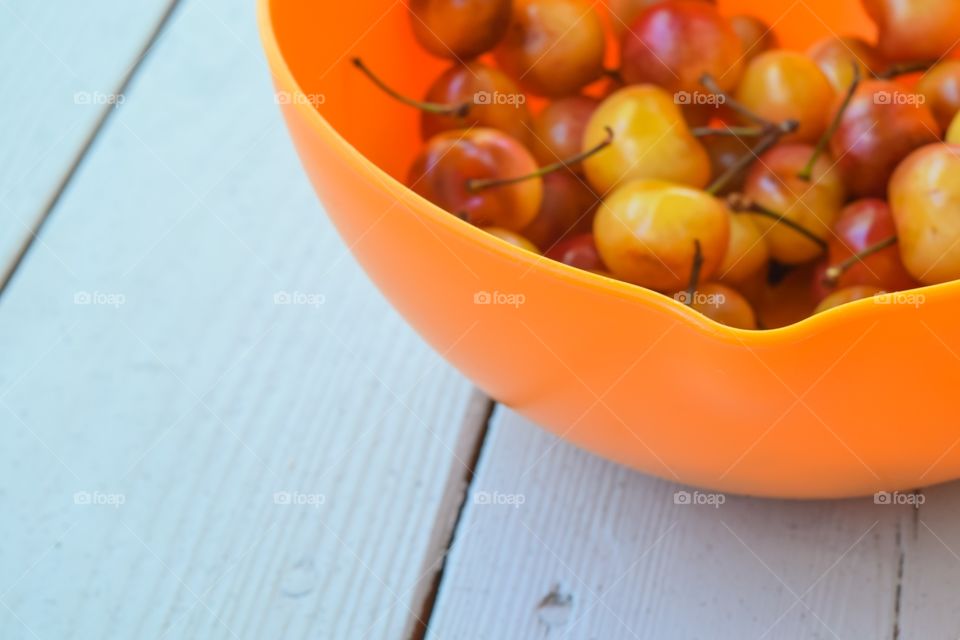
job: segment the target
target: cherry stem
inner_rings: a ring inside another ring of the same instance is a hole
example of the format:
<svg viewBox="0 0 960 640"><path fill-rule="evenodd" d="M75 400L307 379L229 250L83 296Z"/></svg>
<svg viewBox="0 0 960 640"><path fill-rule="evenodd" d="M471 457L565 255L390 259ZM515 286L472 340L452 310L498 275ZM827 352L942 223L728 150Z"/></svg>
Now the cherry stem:
<svg viewBox="0 0 960 640"><path fill-rule="evenodd" d="M700 240L695 238L694 243L694 253L690 278L686 294L686 300L684 301L687 306L692 307L694 303L694 298L698 287L704 261Z"/></svg>
<svg viewBox="0 0 960 640"><path fill-rule="evenodd" d="M368 68L360 58L353 58L352 63L368 77L374 84L391 97L404 104L429 113L461 118L466 117L474 103L470 102L452 105L418 101L404 95L389 86Z"/></svg>
<svg viewBox="0 0 960 640"><path fill-rule="evenodd" d="M620 70L612 68L603 68L603 75L612 80L618 83L624 83L624 80Z"/></svg>
<svg viewBox="0 0 960 640"><path fill-rule="evenodd" d="M779 125L776 125L755 147L751 148L749 153L743 155L720 176L704 190L711 195L716 195L758 159L763 154L777 144L784 135L794 132L800 126L796 120L789 120Z"/></svg>
<svg viewBox="0 0 960 640"><path fill-rule="evenodd" d="M852 267L873 255L898 243L898 236L891 236L872 245L843 261L837 265L829 267L826 271L823 280L825 284L831 287L836 286L840 277Z"/></svg>
<svg viewBox="0 0 960 640"><path fill-rule="evenodd" d="M898 76L919 72L925 72L930 70L937 62L919 62L896 64L883 71L873 74L878 79L885 80L894 78Z"/></svg>
<svg viewBox="0 0 960 640"><path fill-rule="evenodd" d="M761 127L740 127L724 126L722 127L699 127L691 129L691 133L696 137L708 137L712 136L723 137L760 137L769 131Z"/></svg>
<svg viewBox="0 0 960 640"><path fill-rule="evenodd" d="M862 77L860 66L857 62L853 62L853 78L848 88L843 101L829 126L819 140L808 162L798 174L798 178L810 182L816 163L825 151L830 141L841 125L843 117L848 108L861 81Z"/></svg>
<svg viewBox="0 0 960 640"><path fill-rule="evenodd" d="M542 167L536 171L526 175L508 178L472 179L467 180L466 187L469 192L474 193L487 189L511 185L546 175L574 165L592 156L612 144L614 137L614 131L609 127L605 127L608 136L601 142L592 148L564 160Z"/></svg>
<svg viewBox="0 0 960 640"><path fill-rule="evenodd" d="M753 215L757 215L768 218L793 230L807 238L816 244L823 250L828 249L828 243L822 238L818 236L808 229L781 214L766 208L752 201L741 194L733 194L727 200L728 204L733 211L737 213L745 213Z"/></svg>
<svg viewBox="0 0 960 640"><path fill-rule="evenodd" d="M731 108L731 109L745 118L769 130L773 129L778 125L757 114L747 107L735 99L722 89L711 74L707 73L701 76L700 83L711 93L724 99L723 104Z"/></svg>

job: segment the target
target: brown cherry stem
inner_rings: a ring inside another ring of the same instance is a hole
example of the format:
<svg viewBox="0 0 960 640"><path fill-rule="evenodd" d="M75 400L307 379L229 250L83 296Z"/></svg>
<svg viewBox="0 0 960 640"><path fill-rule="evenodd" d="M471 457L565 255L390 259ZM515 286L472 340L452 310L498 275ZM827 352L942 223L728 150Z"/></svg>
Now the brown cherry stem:
<svg viewBox="0 0 960 640"><path fill-rule="evenodd" d="M536 171L526 175L507 178L479 179L468 179L465 186L469 192L475 193L486 189L511 185L531 179L537 178L572 166L590 157L612 144L614 137L614 131L609 127L605 127L608 136L601 142L592 148L564 160L542 167Z"/></svg>
<svg viewBox="0 0 960 640"><path fill-rule="evenodd" d="M903 63L894 65L881 72L873 73L877 79L887 80L903 75L919 72L925 72L930 70L937 63L926 61L924 62Z"/></svg>
<svg viewBox="0 0 960 640"><path fill-rule="evenodd" d="M620 69L608 68L603 68L603 75L612 80L618 83L624 84L624 80L622 75Z"/></svg>
<svg viewBox="0 0 960 640"><path fill-rule="evenodd" d="M353 58L352 63L360 70L378 87L389 96L402 103L428 113L450 116L461 118L466 117L473 105L472 101L454 105L434 103L415 100L404 95L389 86L364 64L360 58Z"/></svg>
<svg viewBox="0 0 960 640"><path fill-rule="evenodd" d="M873 255L896 244L898 240L897 236L891 236L872 245L834 266L829 267L826 271L823 279L824 283L831 287L836 286L840 277L852 267Z"/></svg>
<svg viewBox="0 0 960 640"><path fill-rule="evenodd" d="M706 188L706 192L712 195L716 195L725 187L758 159L764 153L776 145L784 135L791 133L799 127L799 123L795 120L789 120L779 125L776 125L755 147L751 148L749 153L742 156L720 176Z"/></svg>
<svg viewBox="0 0 960 640"><path fill-rule="evenodd" d="M822 238L818 236L808 229L781 214L771 210L759 204L740 194L733 194L726 199L728 204L733 211L737 213L744 213L766 217L793 230L807 238L816 244L824 251L828 248L828 243Z"/></svg>
<svg viewBox="0 0 960 640"><path fill-rule="evenodd" d="M777 125L756 113L735 99L721 88L711 74L707 74L701 75L700 82L709 92L724 99L723 104L731 109L746 119L751 121L769 130L774 129Z"/></svg>
<svg viewBox="0 0 960 640"><path fill-rule="evenodd" d="M827 129L819 140L808 162L798 174L799 178L808 182L812 179L812 175L815 165L826 149L831 139L840 127L843 117L851 102L857 89L861 82L862 76L860 66L857 62L853 62L853 78L848 88L843 101Z"/></svg>
<svg viewBox="0 0 960 640"><path fill-rule="evenodd" d="M698 137L708 137L712 136L723 137L760 137L769 131L761 127L742 127L724 126L722 127L697 127L690 130L693 136Z"/></svg>
<svg viewBox="0 0 960 640"><path fill-rule="evenodd" d="M698 287L704 261L701 244L699 239L694 239L694 253L689 283L687 288L685 305L692 307L694 303L694 298Z"/></svg>

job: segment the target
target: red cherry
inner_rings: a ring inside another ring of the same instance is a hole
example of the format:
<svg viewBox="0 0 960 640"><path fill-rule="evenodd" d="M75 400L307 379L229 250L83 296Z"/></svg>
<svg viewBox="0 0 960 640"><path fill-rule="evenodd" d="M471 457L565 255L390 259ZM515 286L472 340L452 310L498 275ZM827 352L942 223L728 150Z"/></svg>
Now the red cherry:
<svg viewBox="0 0 960 640"><path fill-rule="evenodd" d="M858 87L840 121L840 125L830 140L830 148L844 177L850 194L861 197L883 197L894 171L901 161L918 148L939 141L942 131L932 112L924 103L923 97L914 93L901 84L893 81L865 81Z"/></svg>
<svg viewBox="0 0 960 640"><path fill-rule="evenodd" d="M603 262L596 247L592 233L584 233L561 241L544 254L548 257L562 263L585 270L594 271L606 271L606 267Z"/></svg>
<svg viewBox="0 0 960 640"><path fill-rule="evenodd" d="M652 6L638 16L622 39L622 75L629 84L654 83L671 92L702 92L701 78L705 74L711 74L723 90L729 90L735 87L740 78L744 57L740 39L729 22L711 4L694 0L677 0Z"/></svg>
<svg viewBox="0 0 960 640"><path fill-rule="evenodd" d="M827 267L836 266L885 240L895 237L897 232L890 207L885 201L877 199L863 199L850 204L842 211L833 228L834 233L829 240L829 253L827 261L820 266L814 284L818 299L822 299L834 291L857 285L870 285L889 292L900 291L920 286L909 274L904 266L897 246L890 246L858 261L843 273L832 287L824 281Z"/></svg>

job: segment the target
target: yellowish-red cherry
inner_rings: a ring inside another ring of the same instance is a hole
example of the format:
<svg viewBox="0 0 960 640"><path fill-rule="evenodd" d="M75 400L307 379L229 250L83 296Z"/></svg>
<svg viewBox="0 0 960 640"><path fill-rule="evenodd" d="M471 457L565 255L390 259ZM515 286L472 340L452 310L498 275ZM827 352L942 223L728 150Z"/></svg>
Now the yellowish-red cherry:
<svg viewBox="0 0 960 640"><path fill-rule="evenodd" d="M697 287L689 306L715 321L721 324L735 328L747 330L754 330L758 328L756 313L746 298L734 288L720 283L708 282ZM686 292L680 296L686 297Z"/></svg>
<svg viewBox="0 0 960 640"><path fill-rule="evenodd" d="M920 282L929 285L960 279L960 145L937 143L916 150L898 167L890 183L890 204L897 230L901 257L909 273Z"/></svg>
<svg viewBox="0 0 960 640"><path fill-rule="evenodd" d="M583 168L589 182L601 196L624 182L639 179L662 179L702 189L709 183L711 172L710 159L700 142L692 135L671 95L661 88L651 85L639 85L621 89L604 100L590 118L584 136L583 149L591 149L608 136L607 127L614 132L613 144L584 161Z"/></svg>
<svg viewBox="0 0 960 640"><path fill-rule="evenodd" d="M706 74L712 76L724 91L735 87L740 79L744 56L740 39L728 20L711 4L696 0L675 0L654 5L641 13L622 37L622 56L620 73L628 84L653 83L672 93L691 94L704 91L700 79Z"/></svg>
<svg viewBox="0 0 960 640"><path fill-rule="evenodd" d="M768 217L754 216L755 222L764 234L772 258L784 264L801 264L812 260L823 253L826 241L831 237L831 229L843 209L846 193L840 174L834 167L834 161L827 155L821 155L814 164L810 180L805 180L798 175L813 154L814 148L808 145L789 144L776 147L762 156L751 169L746 182L745 193L751 201L795 224L821 240L821 245L793 228Z"/></svg>
<svg viewBox="0 0 960 640"><path fill-rule="evenodd" d="M536 254L540 253L538 247L525 237L517 232L497 227L490 227L483 229L492 235L514 246L531 252Z"/></svg>
<svg viewBox="0 0 960 640"><path fill-rule="evenodd" d="M923 75L917 83L917 92L926 98L927 105L931 110L943 129L947 129L960 111L960 60L949 60L937 64Z"/></svg>
<svg viewBox="0 0 960 640"><path fill-rule="evenodd" d="M751 215L743 213L731 215L730 222L730 233L728 247L716 273L716 278L722 282L736 285L747 281L758 273L763 272L769 260L769 251L763 233Z"/></svg>
<svg viewBox="0 0 960 640"><path fill-rule="evenodd" d="M600 103L598 99L591 97L578 95L556 100L547 105L534 119L532 149L537 160L545 165L574 156L582 151L584 133L591 117Z"/></svg>
<svg viewBox="0 0 960 640"><path fill-rule="evenodd" d="M475 127L489 127L501 130L520 141L528 140L532 121L525 97L515 83L505 74L497 69L476 61L464 64L456 63L441 74L428 90L424 100L429 103L451 105L468 104L466 115L444 114L427 111L422 112L421 128L423 137L426 140L443 131Z"/></svg>
<svg viewBox="0 0 960 640"><path fill-rule="evenodd" d="M737 100L753 112L773 122L797 121L800 125L795 132L784 138L787 141L815 142L827 128L829 114L835 94L827 78L814 61L801 53L785 50L773 50L759 55L748 64L736 93Z"/></svg>
<svg viewBox="0 0 960 640"><path fill-rule="evenodd" d="M441 57L467 61L493 48L505 34L511 18L512 0L409 0L409 9L413 33L422 46L431 54Z"/></svg>
<svg viewBox="0 0 960 640"><path fill-rule="evenodd" d="M853 302L860 300L871 298L884 292L880 289L876 287L867 285L857 285L840 289L832 293L822 300L816 308L814 312L815 314Z"/></svg>
<svg viewBox="0 0 960 640"><path fill-rule="evenodd" d="M588 0L514 0L513 18L505 36L493 53L501 69L532 93L550 97L573 95L586 85L598 80L603 74L606 40L601 19Z"/></svg>
<svg viewBox="0 0 960 640"><path fill-rule="evenodd" d="M536 161L522 144L499 130L488 128L475 128L470 130L443 132L430 139L415 159L410 171L408 183L415 192L437 205L477 226L484 227L499 227L513 231L523 230L537 215L543 198L543 180L538 177L511 184L483 189L471 188L471 180L497 180L529 175L538 169Z"/></svg>
<svg viewBox="0 0 960 640"><path fill-rule="evenodd" d="M702 262L701 279L709 279L715 273L727 249L730 231L730 214L723 204L705 192L662 180L636 180L624 184L609 195L598 209L594 222L594 239L602 260L616 277L651 289L668 292L682 289L690 283L698 242L701 248Z"/></svg>
<svg viewBox="0 0 960 640"><path fill-rule="evenodd" d="M863 39L852 37L830 36L816 42L807 50L807 54L819 67L831 84L835 92L842 95L846 93L854 80L854 66L859 68L861 78L869 78L872 74L882 72L886 65L876 48Z"/></svg>
<svg viewBox="0 0 960 640"><path fill-rule="evenodd" d="M762 20L754 16L748 15L735 15L730 18L730 23L734 31L740 39L744 58L744 62L748 62L757 56L767 51L778 48L779 40L772 27Z"/></svg>
<svg viewBox="0 0 960 640"><path fill-rule="evenodd" d="M956 48L960 39L960 3L955 0L862 0L864 6L879 27L879 46L882 53L892 62L913 62L939 60Z"/></svg>

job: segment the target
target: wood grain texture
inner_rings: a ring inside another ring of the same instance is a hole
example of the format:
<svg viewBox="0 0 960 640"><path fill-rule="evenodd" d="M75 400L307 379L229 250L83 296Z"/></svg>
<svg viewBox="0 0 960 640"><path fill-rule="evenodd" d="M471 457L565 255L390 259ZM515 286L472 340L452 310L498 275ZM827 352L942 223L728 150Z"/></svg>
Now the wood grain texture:
<svg viewBox="0 0 960 640"><path fill-rule="evenodd" d="M457 530L428 637L438 639L497 638L640 638L644 639L851 638L892 638L899 557L898 531L911 516L909 509L874 504L871 499L824 502L785 502L706 494L634 473L571 447L506 410L495 417L472 487L467 509Z"/></svg>
<svg viewBox="0 0 960 640"><path fill-rule="evenodd" d="M255 34L252 11L229 0L185 0L67 190L0 301L0 423L2 429L0 502L0 638L400 638L412 628L443 551L437 547L457 505L449 479L464 476L463 463L481 425L463 421L479 415L471 386L428 349L378 295L348 255L318 205L283 129Z"/></svg>
<svg viewBox="0 0 960 640"><path fill-rule="evenodd" d="M119 91L126 76L142 57L152 35L173 0L97 0L77 2L69 0L0 0L0 58L5 62L0 77L0 121L3 125L3 143L0 147L0 284L4 281L22 249L59 192L65 178L79 160L105 114L124 99Z"/></svg>
<svg viewBox="0 0 960 640"><path fill-rule="evenodd" d="M955 640L960 637L960 602L957 597L960 586L960 482L926 488L922 493L922 502L908 525L903 530L904 555L901 603L899 610L899 638L905 640L916 638L927 640Z"/></svg>

